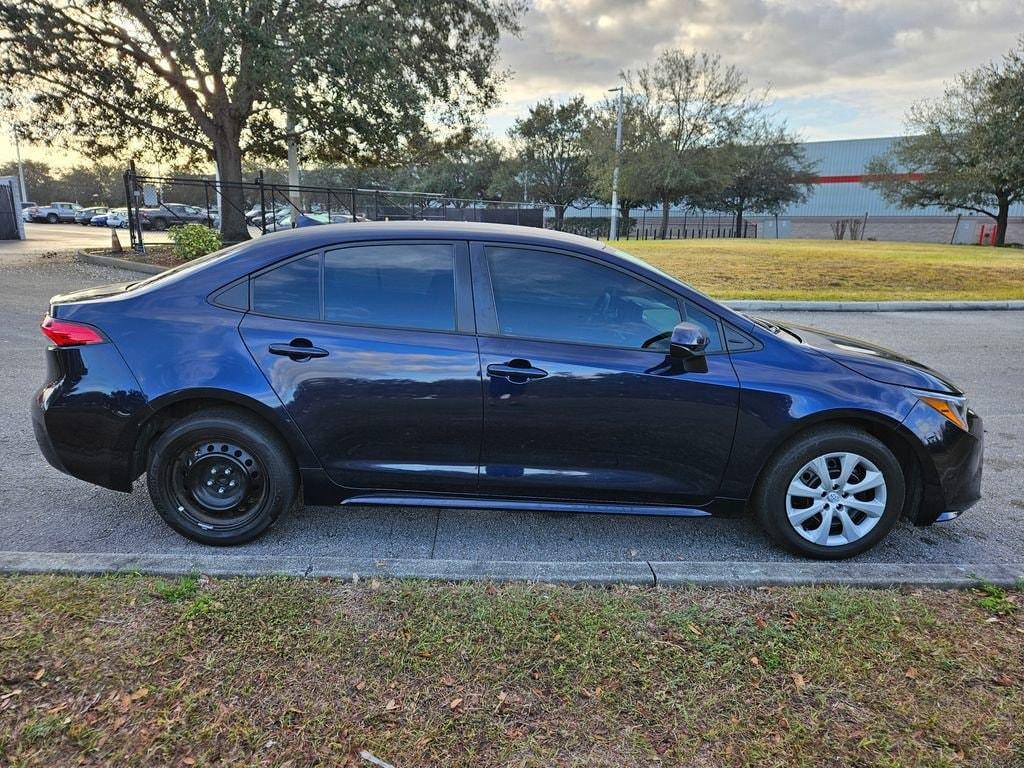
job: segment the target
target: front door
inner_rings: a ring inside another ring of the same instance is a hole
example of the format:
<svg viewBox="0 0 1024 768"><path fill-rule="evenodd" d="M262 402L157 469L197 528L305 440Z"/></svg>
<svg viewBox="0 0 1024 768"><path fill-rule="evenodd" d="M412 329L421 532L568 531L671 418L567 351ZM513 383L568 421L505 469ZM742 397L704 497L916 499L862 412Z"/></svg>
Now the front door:
<svg viewBox="0 0 1024 768"><path fill-rule="evenodd" d="M468 277L467 253L464 244L430 241L354 245L317 252L293 260L252 277L252 310L240 325L245 343L333 480L349 488L383 490L402 489L473 493L477 487L481 422L481 383ZM465 301L456 298L464 284Z"/></svg>
<svg viewBox="0 0 1024 768"><path fill-rule="evenodd" d="M734 437L739 383L723 344L719 321L707 312L632 274L581 255L516 247L474 246L474 279L476 284L481 361L485 382L481 493L599 501L699 504L710 500L717 492ZM667 356L667 333L681 320L700 324L712 340L702 364L684 367Z"/></svg>

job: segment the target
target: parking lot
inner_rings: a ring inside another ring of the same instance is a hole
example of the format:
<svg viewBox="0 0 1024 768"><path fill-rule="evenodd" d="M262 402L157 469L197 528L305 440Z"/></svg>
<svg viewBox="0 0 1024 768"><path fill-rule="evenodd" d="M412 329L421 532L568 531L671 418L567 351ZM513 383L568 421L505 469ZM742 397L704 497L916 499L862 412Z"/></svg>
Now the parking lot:
<svg viewBox="0 0 1024 768"><path fill-rule="evenodd" d="M770 561L790 558L767 543L751 519L681 519L462 510L309 507L281 521L262 539L227 554L328 555L367 558L417 558L503 560L615 561L619 560ZM14 259L0 246L0 341L6 373L0 385L0 511L0 550L52 552L190 553L211 551L184 539L167 528L152 509L143 482L130 495L103 490L65 476L50 468L38 453L29 421L28 403L34 389L43 382L45 341L37 329L49 296L63 290L132 278L130 274L58 259ZM884 543L858 560L894 563L1008 563L1024 561L1020 532L1024 518L1024 367L1019 339L1024 338L1024 312L788 313L788 319L817 325L889 345L947 373L969 392L972 406L983 415L987 426L984 500L957 521L921 530L902 524ZM84 227L35 225L44 229L92 232Z"/></svg>

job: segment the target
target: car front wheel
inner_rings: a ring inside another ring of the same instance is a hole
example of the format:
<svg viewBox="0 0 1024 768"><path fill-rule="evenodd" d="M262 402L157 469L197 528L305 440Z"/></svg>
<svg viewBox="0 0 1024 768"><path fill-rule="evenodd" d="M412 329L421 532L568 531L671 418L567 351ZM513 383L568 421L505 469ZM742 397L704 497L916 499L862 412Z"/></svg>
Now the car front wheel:
<svg viewBox="0 0 1024 768"><path fill-rule="evenodd" d="M158 512L169 525L188 538L205 544L220 545L240 544L253 540L267 530L282 513L293 508L298 496L297 472L287 447L276 433L253 415L231 409L217 409L198 413L176 422L158 437L151 448L147 473L149 493Z"/></svg>
<svg viewBox="0 0 1024 768"><path fill-rule="evenodd" d="M825 427L801 434L770 461L754 494L753 503L761 524L774 541L791 552L818 559L836 560L851 557L872 547L888 534L902 513L906 494L906 482L901 465L891 451L876 437L851 427Z"/></svg>

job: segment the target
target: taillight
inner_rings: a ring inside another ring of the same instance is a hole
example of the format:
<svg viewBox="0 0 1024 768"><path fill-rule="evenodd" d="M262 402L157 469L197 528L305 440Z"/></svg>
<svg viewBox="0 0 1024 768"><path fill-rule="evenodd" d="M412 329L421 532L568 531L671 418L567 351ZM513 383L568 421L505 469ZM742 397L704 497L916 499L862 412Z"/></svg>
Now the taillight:
<svg viewBox="0 0 1024 768"><path fill-rule="evenodd" d="M89 325L57 319L47 316L41 325L42 332L58 347L103 343L105 339L98 330Z"/></svg>

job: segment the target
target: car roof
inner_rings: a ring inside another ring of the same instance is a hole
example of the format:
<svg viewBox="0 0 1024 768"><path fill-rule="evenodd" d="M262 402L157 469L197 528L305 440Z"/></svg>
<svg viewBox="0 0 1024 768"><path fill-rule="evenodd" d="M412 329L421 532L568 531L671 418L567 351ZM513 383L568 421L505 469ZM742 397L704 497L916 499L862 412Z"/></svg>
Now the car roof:
<svg viewBox="0 0 1024 768"><path fill-rule="evenodd" d="M400 238L404 239L421 238L425 239L498 240L505 242L539 244L591 250L604 248L602 244L590 238L558 231L519 225L453 221L374 221L349 223L329 224L286 231L259 238L256 243L283 244L282 240L289 239L288 245L303 250L342 242Z"/></svg>

